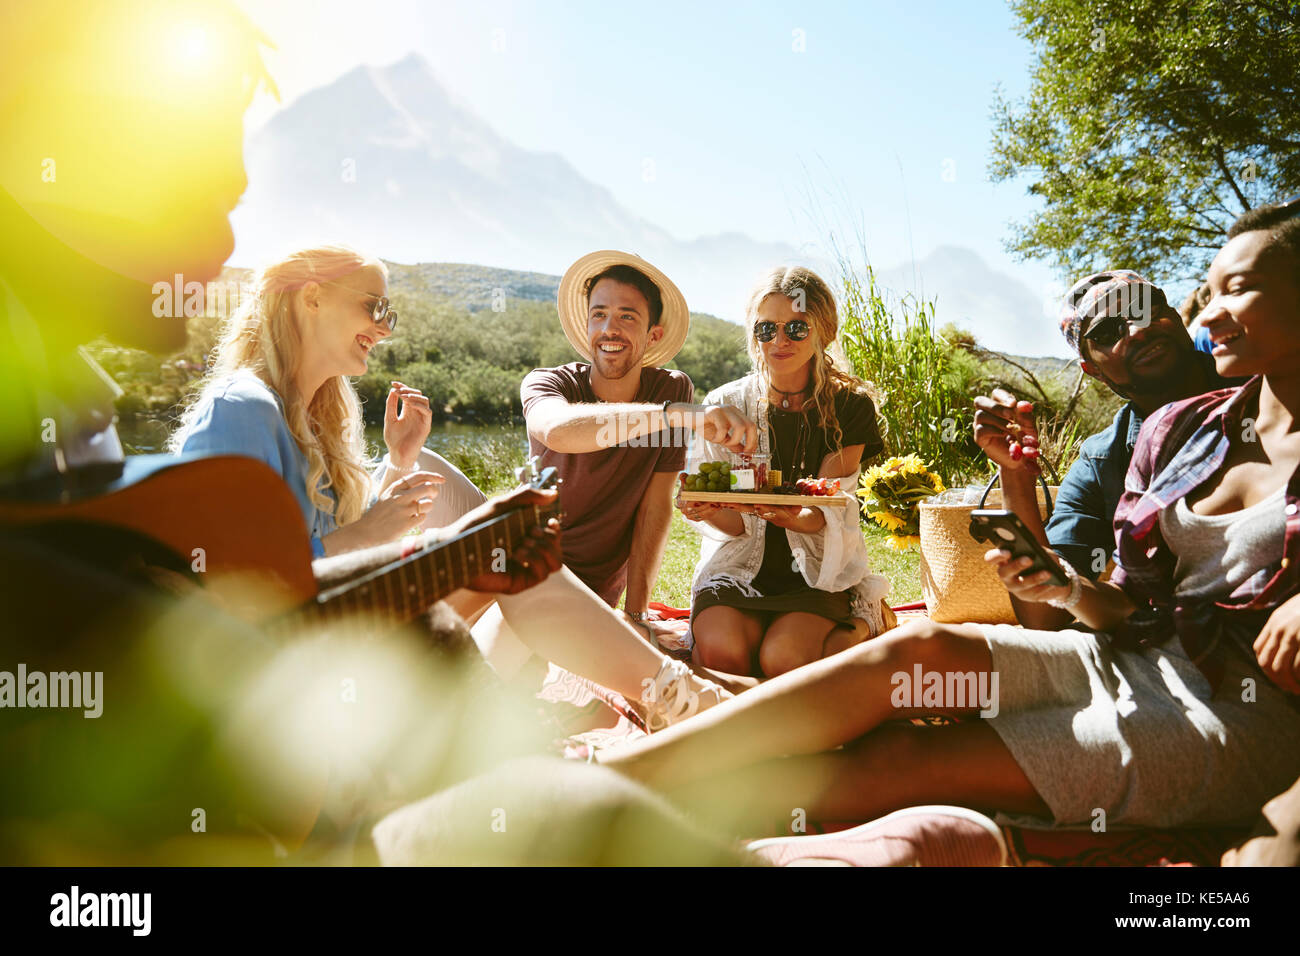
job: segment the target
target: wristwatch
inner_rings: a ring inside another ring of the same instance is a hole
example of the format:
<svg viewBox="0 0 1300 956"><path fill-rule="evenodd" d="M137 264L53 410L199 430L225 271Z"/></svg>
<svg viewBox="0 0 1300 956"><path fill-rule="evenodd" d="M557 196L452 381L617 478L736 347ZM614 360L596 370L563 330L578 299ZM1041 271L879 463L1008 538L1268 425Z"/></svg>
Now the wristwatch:
<svg viewBox="0 0 1300 956"><path fill-rule="evenodd" d="M627 612L625 609L623 612L633 624L644 624L648 622L647 612Z"/></svg>

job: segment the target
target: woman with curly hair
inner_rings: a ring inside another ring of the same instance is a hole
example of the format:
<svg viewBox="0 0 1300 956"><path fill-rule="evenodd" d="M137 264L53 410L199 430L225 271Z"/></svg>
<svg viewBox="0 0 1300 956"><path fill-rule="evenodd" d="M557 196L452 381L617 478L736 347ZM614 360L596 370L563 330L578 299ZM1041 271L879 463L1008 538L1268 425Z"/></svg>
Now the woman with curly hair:
<svg viewBox="0 0 1300 956"><path fill-rule="evenodd" d="M705 402L735 406L759 423L760 449L787 482L804 477L839 479L846 506L805 507L720 505L677 500L683 515L698 526L705 538L693 585L692 625L697 663L718 671L749 674L755 654L763 674L771 677L845 649L883 630L881 600L889 588L885 578L871 574L853 493L862 464L882 450L874 404L865 384L836 367L830 351L838 335L838 314L832 290L812 271L798 267L773 269L752 294L747 312L751 327L748 346L754 372L711 393ZM697 440L693 462L732 460L722 446Z"/></svg>

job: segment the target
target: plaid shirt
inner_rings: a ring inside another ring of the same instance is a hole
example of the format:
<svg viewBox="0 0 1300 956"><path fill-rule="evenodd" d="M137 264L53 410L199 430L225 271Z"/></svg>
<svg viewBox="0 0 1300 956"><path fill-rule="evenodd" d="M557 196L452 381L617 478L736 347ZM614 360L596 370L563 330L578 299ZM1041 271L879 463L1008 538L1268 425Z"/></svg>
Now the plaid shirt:
<svg viewBox="0 0 1300 956"><path fill-rule="evenodd" d="M1263 380L1258 375L1236 389L1224 389L1166 405L1148 417L1141 428L1115 518L1116 566L1111 577L1140 607L1113 636L1123 644L1157 644L1176 632L1188 654L1216 688L1221 678L1223 639L1226 628L1257 634L1275 608L1300 591L1297 573L1300 550L1300 469L1291 477L1286 490L1286 527L1283 554L1276 563L1260 569L1223 601L1178 606L1175 597L1176 556L1162 538L1159 514L1208 480L1222 467L1234 439L1241 441L1243 412L1256 402Z"/></svg>

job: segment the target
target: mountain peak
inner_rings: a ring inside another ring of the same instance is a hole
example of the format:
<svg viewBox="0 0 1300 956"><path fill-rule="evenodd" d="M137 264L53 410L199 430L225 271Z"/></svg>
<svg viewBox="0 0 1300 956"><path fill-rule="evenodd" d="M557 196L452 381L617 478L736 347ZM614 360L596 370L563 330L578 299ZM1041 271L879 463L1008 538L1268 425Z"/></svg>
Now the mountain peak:
<svg viewBox="0 0 1300 956"><path fill-rule="evenodd" d="M426 85L434 87L445 93L445 85L438 76L434 68L427 58L417 51L412 51L388 65L367 67L373 74L378 74L391 82L403 85Z"/></svg>
<svg viewBox="0 0 1300 956"><path fill-rule="evenodd" d="M794 252L780 243L758 243L734 233L682 242L623 207L605 186L588 180L560 154L529 151L509 141L443 83L428 59L413 51L386 65L361 65L289 103L250 139L246 153L250 187L234 217L240 263L252 264L288 245L311 245L333 238L385 258L416 262L468 262L555 275L593 248L633 248L674 277L697 309L722 314L742 311L752 277L763 267L788 258Z"/></svg>

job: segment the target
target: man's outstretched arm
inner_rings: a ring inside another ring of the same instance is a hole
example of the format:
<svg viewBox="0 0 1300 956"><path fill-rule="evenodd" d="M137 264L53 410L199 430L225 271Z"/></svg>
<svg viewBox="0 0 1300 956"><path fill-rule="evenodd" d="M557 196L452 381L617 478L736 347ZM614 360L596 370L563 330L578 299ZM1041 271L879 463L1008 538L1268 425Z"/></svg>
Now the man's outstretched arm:
<svg viewBox="0 0 1300 956"><path fill-rule="evenodd" d="M729 406L700 405L686 402L671 403L665 410L663 404L633 404L571 403L560 396L533 402L525 414L529 435L553 451L565 454L576 454L593 452L666 430L696 430L707 440L723 445L732 451L751 453L757 448L757 429L755 424L738 410Z"/></svg>

